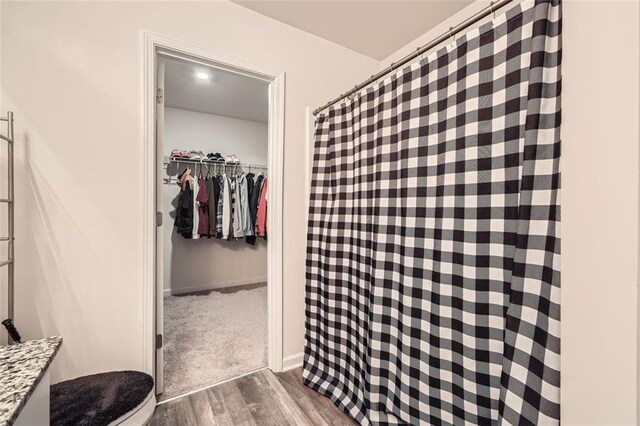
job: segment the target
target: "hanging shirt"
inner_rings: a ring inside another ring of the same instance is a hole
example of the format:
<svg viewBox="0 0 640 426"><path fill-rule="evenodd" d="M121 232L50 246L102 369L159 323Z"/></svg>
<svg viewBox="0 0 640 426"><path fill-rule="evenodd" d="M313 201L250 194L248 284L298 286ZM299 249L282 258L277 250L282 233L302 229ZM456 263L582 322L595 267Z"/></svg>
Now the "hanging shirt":
<svg viewBox="0 0 640 426"><path fill-rule="evenodd" d="M244 173L237 178L236 190L236 211L234 217L234 236L237 238L241 238L245 236L246 220L248 211L247 194L247 189L246 176Z"/></svg>
<svg viewBox="0 0 640 426"><path fill-rule="evenodd" d="M266 239L267 235L267 196L268 188L267 183L267 178L265 178L262 184L262 187L260 193L260 198L258 206L257 217L256 225L257 235Z"/></svg>
<svg viewBox="0 0 640 426"><path fill-rule="evenodd" d="M253 192L253 189L255 181L255 175L251 172L246 175L248 193L247 191L248 199L248 204L250 205ZM248 215L251 217L251 214Z"/></svg>
<svg viewBox="0 0 640 426"><path fill-rule="evenodd" d="M239 185L240 199L239 204L241 212L242 230L243 236L253 235L253 231L251 228L251 224L249 208L248 180L248 179L246 174L242 174L239 180Z"/></svg>
<svg viewBox="0 0 640 426"><path fill-rule="evenodd" d="M223 184L223 190L224 198L223 202L222 227L222 238L227 239L229 238L232 220L231 211L232 206L231 199L230 183L228 178L227 178L226 174L222 174Z"/></svg>
<svg viewBox="0 0 640 426"><path fill-rule="evenodd" d="M256 177L256 178L252 188L251 197L249 204L250 217L252 225L253 235L247 236L245 239L246 242L251 245L255 245L256 237L255 235L257 218L257 209L259 201L261 185L264 178L263 174Z"/></svg>
<svg viewBox="0 0 640 426"><path fill-rule="evenodd" d="M245 229L245 234L244 240L249 244L254 245L256 240L255 233L256 227L254 219L251 216L251 198L253 195L254 177L256 176L252 173L247 173L247 217L249 221L249 229ZM253 242L251 241L253 238Z"/></svg>
<svg viewBox="0 0 640 426"><path fill-rule="evenodd" d="M199 215L198 234L201 236L206 236L209 232L209 207L208 203L209 199L208 191L205 179L201 177L199 180L199 190L197 196L197 200L199 207L198 211Z"/></svg>
<svg viewBox="0 0 640 426"><path fill-rule="evenodd" d="M241 237L242 227L241 212L239 202L239 196L238 183L237 176L231 176L230 179L231 201L232 219L230 234L230 240Z"/></svg>
<svg viewBox="0 0 640 426"><path fill-rule="evenodd" d="M217 239L223 238L223 225L224 193L224 183L225 179L222 175L218 175L215 179L215 183L217 187L219 192L218 197L218 206L216 212L216 231L215 235Z"/></svg>
<svg viewBox="0 0 640 426"><path fill-rule="evenodd" d="M199 193L199 186L198 179L194 177L193 182L193 195L194 193L193 202L193 216L192 239L198 239L199 237L198 231L199 223L199 204L197 200L197 196Z"/></svg>
<svg viewBox="0 0 640 426"><path fill-rule="evenodd" d="M206 184L208 199L208 213L209 225L207 235L210 237L215 237L216 233L217 212L218 198L219 191L217 189L217 184L213 176L208 176L206 179Z"/></svg>

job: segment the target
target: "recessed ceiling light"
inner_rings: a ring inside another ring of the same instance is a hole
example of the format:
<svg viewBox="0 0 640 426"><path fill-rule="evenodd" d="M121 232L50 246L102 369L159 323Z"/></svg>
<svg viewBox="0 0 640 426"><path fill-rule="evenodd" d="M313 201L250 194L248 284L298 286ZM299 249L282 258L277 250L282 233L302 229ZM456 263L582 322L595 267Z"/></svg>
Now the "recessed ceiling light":
<svg viewBox="0 0 640 426"><path fill-rule="evenodd" d="M197 78L201 80L208 80L210 78L209 74L208 74L204 72L197 72L196 75Z"/></svg>

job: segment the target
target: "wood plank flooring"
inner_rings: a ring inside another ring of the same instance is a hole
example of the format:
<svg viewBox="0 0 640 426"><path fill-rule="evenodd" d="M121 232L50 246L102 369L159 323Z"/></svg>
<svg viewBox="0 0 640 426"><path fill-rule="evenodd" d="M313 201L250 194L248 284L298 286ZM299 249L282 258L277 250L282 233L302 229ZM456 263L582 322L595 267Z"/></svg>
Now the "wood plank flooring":
<svg viewBox="0 0 640 426"><path fill-rule="evenodd" d="M327 398L303 385L302 380L302 368L276 374L267 369L158 405L150 422L150 426L180 425L184 426L199 425L310 425L351 426L357 424L339 409Z"/></svg>

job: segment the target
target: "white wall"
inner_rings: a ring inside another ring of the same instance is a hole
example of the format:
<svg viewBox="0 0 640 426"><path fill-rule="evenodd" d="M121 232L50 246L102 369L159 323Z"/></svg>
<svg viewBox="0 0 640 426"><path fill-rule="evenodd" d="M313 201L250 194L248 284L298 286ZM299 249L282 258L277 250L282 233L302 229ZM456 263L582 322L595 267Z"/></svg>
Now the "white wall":
<svg viewBox="0 0 640 426"><path fill-rule="evenodd" d="M568 1L564 8L562 194L562 409L564 424L637 424L638 300L638 247L639 85L639 4L633 1L581 2Z"/></svg>
<svg viewBox="0 0 640 426"><path fill-rule="evenodd" d="M304 138L305 106L317 106L376 71L379 62L228 2L2 2L2 95L4 107L16 111L18 143L17 230L17 322L26 339L60 333L65 339L52 373L53 382L79 375L117 369L142 369L144 364L142 302L142 126L140 29L145 29L274 69L286 71L284 175L283 352L285 357L302 352L304 331L305 213L305 185Z"/></svg>
<svg viewBox="0 0 640 426"><path fill-rule="evenodd" d="M0 296L0 318L4 320L7 316L7 299L6 301L7 288L6 271L0 271ZM7 342L7 335L3 327L1 327L0 332L0 344L3 344ZM0 116L4 116L6 113L3 103L3 97L0 95ZM6 220L6 214L3 209L0 212L0 223L4 223ZM2 165L6 164L6 154L0 154L0 163ZM2 81L2 57L0 54L0 81ZM0 1L0 24L2 21L2 12L3 10L2 1ZM0 190L0 197L6 195L6 191L3 186ZM6 127L3 124L0 128L0 133L5 134ZM0 53L2 50L2 37L0 37ZM6 152L4 149L0 149L0 153Z"/></svg>
<svg viewBox="0 0 640 426"><path fill-rule="evenodd" d="M563 424L636 424L638 343L638 316L639 154L639 25L638 1L569 1L564 1L563 19L562 168L562 370L561 399ZM489 3L484 1L476 2L382 61L381 69L436 37Z"/></svg>
<svg viewBox="0 0 640 426"><path fill-rule="evenodd" d="M173 148L189 150L201 150L206 154L210 152L219 152L223 155L234 153L243 163L267 165L268 141L268 127L267 123L228 117L166 107L164 122L165 126L164 141L165 155L169 155Z"/></svg>
<svg viewBox="0 0 640 426"><path fill-rule="evenodd" d="M7 277L6 268L0 268L0 296L0 317L2 320L7 318L8 303L6 299L7 291ZM0 149L0 172L0 176L5 176L6 168L4 168L6 164L6 149ZM0 344L4 344L7 342L8 336L4 328L5 327L0 327ZM0 116L6 116L6 111L3 99L3 96L0 96ZM6 208L0 210L0 223L5 223L7 217ZM5 184L0 187L0 197L4 198L6 194ZM3 6L3 2L0 0L0 23L2 22ZM0 81L2 81L2 55L0 55ZM1 132L5 134L6 130L6 126L0 125ZM0 35L0 53L2 50L3 41ZM2 246L6 246L5 242Z"/></svg>
<svg viewBox="0 0 640 426"><path fill-rule="evenodd" d="M165 293L176 293L262 282L267 281L267 256L266 243L262 238L258 238L254 247L241 240L232 241L204 238L193 240L185 239L177 234L173 222L175 215L175 201L179 193L179 187L176 183L163 184L164 239L164 285ZM184 150L202 150L205 154L211 152L219 152L223 155L234 153L243 163L263 165L267 165L268 125L264 123L220 116L172 108L165 108L164 125L164 150L167 157L173 148ZM177 168L169 166L169 171L175 178L176 170L183 170L184 166Z"/></svg>

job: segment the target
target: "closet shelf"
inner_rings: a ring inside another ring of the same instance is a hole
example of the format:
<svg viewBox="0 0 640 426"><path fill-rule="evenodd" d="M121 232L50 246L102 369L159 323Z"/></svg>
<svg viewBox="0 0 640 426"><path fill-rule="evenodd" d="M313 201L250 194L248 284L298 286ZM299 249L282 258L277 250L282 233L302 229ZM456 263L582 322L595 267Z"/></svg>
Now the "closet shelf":
<svg viewBox="0 0 640 426"><path fill-rule="evenodd" d="M165 167L171 163L199 164L214 165L218 166L231 167L255 168L262 169L266 169L269 168L265 165L242 163L243 162L233 163L229 163L218 161L206 159L194 159L178 158L174 158L164 157L164 163Z"/></svg>

